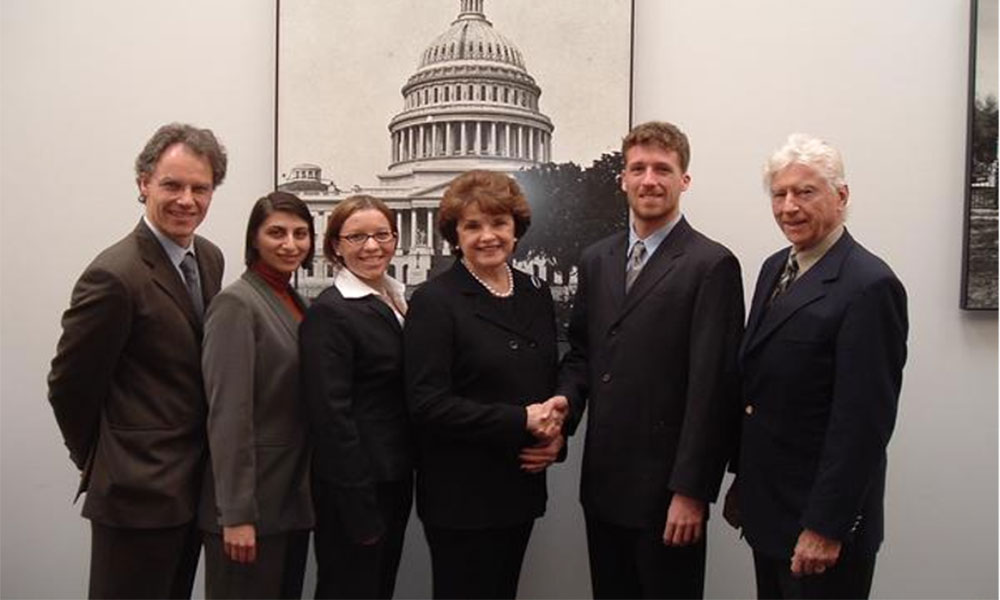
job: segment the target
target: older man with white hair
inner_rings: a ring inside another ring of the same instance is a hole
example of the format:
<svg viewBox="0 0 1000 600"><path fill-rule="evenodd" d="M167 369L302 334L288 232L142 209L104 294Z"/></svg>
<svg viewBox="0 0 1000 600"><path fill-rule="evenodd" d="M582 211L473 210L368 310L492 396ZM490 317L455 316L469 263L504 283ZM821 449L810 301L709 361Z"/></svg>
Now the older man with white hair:
<svg viewBox="0 0 1000 600"><path fill-rule="evenodd" d="M840 153L824 141L796 133L766 162L764 180L777 224L791 245L768 257L760 272L740 353L744 409L738 475L727 499L726 519L743 530L753 550L758 594L761 598L866 598L869 594L877 551L883 537L883 502L886 468L886 446L893 430L906 354L907 314L905 289L889 267L855 240L843 226L849 195Z"/></svg>

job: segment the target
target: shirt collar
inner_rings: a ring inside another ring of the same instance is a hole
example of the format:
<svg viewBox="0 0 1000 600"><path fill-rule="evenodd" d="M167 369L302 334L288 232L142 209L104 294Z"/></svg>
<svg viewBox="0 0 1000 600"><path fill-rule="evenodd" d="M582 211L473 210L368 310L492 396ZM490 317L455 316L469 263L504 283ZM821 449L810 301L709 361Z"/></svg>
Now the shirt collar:
<svg viewBox="0 0 1000 600"><path fill-rule="evenodd" d="M833 230L822 240L811 248L796 252L796 259L799 265L799 269L797 277L801 277L804 273L817 263L841 237L845 229L844 225L842 223Z"/></svg>
<svg viewBox="0 0 1000 600"><path fill-rule="evenodd" d="M175 267L179 267L186 253L190 252L196 256L193 242L186 248L182 247L164 234L150 221L146 215L143 215L143 220L157 239L165 251Z"/></svg>
<svg viewBox="0 0 1000 600"><path fill-rule="evenodd" d="M644 239L640 238L634 229L634 225L630 221L629 230L629 240L628 249L630 250L634 246L635 242L641 239L646 249L646 257L651 256L662 242L666 238L683 216L678 210L678 214L668 222L650 234Z"/></svg>
<svg viewBox="0 0 1000 600"><path fill-rule="evenodd" d="M334 282L334 284L343 297L347 299L355 299L372 295L381 296L380 292L358 277L347 268L341 267L337 272ZM405 290L405 286L393 278L387 275L383 275L383 282L388 293L394 298L403 297Z"/></svg>

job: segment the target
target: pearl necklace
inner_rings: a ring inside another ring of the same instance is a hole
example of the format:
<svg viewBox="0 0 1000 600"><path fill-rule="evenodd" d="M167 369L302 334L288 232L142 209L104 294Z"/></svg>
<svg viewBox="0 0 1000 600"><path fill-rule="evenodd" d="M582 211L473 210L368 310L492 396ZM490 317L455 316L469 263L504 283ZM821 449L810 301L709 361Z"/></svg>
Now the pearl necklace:
<svg viewBox="0 0 1000 600"><path fill-rule="evenodd" d="M497 290L478 275L468 262L463 257L462 263L477 282L479 282L492 296L500 298L507 298L512 296L514 292L514 285L511 267L506 263L504 263L506 270L508 289L505 293Z"/></svg>

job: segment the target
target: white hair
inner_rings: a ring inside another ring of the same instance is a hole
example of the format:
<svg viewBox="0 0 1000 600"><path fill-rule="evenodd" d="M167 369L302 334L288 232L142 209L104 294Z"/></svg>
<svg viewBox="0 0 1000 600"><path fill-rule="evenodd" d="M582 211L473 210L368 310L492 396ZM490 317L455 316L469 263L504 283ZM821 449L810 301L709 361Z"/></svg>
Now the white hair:
<svg viewBox="0 0 1000 600"><path fill-rule="evenodd" d="M763 174L763 182L766 191L770 192L771 183L774 176L781 170L794 163L802 164L816 170L834 190L846 184L843 162L839 152L825 141L810 135L802 133L794 133L789 135L784 145L772 154L765 164Z"/></svg>

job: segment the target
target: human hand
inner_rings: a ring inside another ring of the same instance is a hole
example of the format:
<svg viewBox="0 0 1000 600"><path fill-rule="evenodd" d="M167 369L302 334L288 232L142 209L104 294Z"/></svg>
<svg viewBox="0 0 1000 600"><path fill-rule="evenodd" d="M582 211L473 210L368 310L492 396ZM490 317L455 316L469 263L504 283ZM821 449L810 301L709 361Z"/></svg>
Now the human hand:
<svg viewBox="0 0 1000 600"><path fill-rule="evenodd" d="M232 560L239 563L253 563L256 558L256 553L255 526L252 524L242 524L244 525L228 526L223 527L223 546L225 555Z"/></svg>
<svg viewBox="0 0 1000 600"><path fill-rule="evenodd" d="M841 541L827 537L808 529L804 529L800 534L791 559L791 571L794 576L821 574L835 565L839 557Z"/></svg>
<svg viewBox="0 0 1000 600"><path fill-rule="evenodd" d="M683 546L695 544L702 539L706 508L706 504L704 501L674 492L668 511L667 519L662 539L664 544L668 546Z"/></svg>
<svg viewBox="0 0 1000 600"><path fill-rule="evenodd" d="M560 395L551 397L543 403L534 403L526 407L527 417L526 429L541 441L550 441L561 433L562 427L569 408L568 399L564 396Z"/></svg>
<svg viewBox="0 0 1000 600"><path fill-rule="evenodd" d="M557 459L565 441L564 435L558 434L549 442L541 441L534 445L522 449L519 458L521 462L521 469L529 473L535 473L542 472Z"/></svg>

